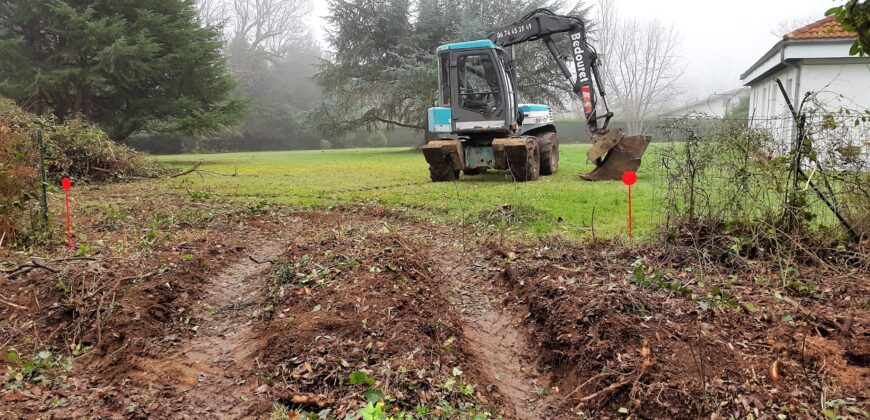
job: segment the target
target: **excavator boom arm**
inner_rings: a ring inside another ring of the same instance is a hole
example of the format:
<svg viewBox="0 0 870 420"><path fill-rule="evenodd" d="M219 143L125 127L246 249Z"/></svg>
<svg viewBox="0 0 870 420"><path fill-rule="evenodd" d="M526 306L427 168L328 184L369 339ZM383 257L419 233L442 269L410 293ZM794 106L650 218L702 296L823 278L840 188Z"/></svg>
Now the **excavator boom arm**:
<svg viewBox="0 0 870 420"><path fill-rule="evenodd" d="M547 9L538 9L526 15L518 22L497 29L486 37L497 45L505 47L531 41L542 40L550 52L565 78L571 83L573 77L573 91L581 97L588 128L594 135L604 131L613 115L610 111L604 98L606 94L600 73L597 53L588 45L585 24L579 17L557 15ZM567 66L561 59L551 35L569 33L571 44L575 78ZM596 111L598 92L601 96L606 112L605 116L598 118ZM600 118L605 120L602 127L597 126Z"/></svg>
<svg viewBox="0 0 870 420"><path fill-rule="evenodd" d="M638 169L643 155L651 140L649 136L636 136L626 137L622 129L606 130L613 115L607 104L603 80L600 74L598 56L595 50L588 44L585 23L578 17L558 15L547 9L538 9L528 14L517 22L495 30L488 37L494 44L504 47L537 40L543 41L564 76L573 86L574 92L581 96L587 127L592 136L593 144L586 156L597 165L592 173L581 175L584 180L618 180L625 171ZM574 76L562 59L551 36L567 32L570 37L574 70ZM600 118L596 113L599 93L605 112ZM605 119L599 128L599 119Z"/></svg>

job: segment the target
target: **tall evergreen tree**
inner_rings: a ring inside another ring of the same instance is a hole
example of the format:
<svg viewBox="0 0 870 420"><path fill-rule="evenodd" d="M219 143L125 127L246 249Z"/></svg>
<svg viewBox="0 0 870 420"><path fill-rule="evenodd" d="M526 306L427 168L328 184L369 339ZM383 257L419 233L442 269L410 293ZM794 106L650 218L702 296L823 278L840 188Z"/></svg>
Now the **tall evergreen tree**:
<svg viewBox="0 0 870 420"><path fill-rule="evenodd" d="M203 27L198 22L193 0L0 0L0 91L0 95L10 96L29 110L39 113L53 112L60 120L80 115L97 123L116 140L122 140L140 130L204 132L235 123L244 112L244 103L230 99L235 83L226 70L219 36L213 28Z"/></svg>

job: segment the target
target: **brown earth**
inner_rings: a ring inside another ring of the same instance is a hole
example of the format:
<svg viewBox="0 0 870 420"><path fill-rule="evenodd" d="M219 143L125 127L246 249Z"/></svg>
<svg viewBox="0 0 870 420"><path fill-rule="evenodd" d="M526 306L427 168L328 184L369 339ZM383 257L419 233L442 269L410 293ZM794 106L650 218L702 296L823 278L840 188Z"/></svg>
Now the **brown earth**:
<svg viewBox="0 0 870 420"><path fill-rule="evenodd" d="M8 369L0 378L0 415L5 418L81 417L112 418L291 418L308 413L334 419L356 414L369 398L384 396L386 411L428 412L424 417L467 418L487 412L506 418L693 418L702 417L807 418L828 415L867 417L869 384L868 273L833 264L803 263L784 272L776 263L725 264L708 260L696 250L664 245L630 248L614 243L575 244L555 239L535 241L505 240L474 229L429 224L377 206L355 206L300 212L254 204L246 206L192 200L193 195L115 186L89 189L77 204L79 258L64 249L37 249L35 255L2 251L4 272L25 265L0 280L0 345Z"/></svg>

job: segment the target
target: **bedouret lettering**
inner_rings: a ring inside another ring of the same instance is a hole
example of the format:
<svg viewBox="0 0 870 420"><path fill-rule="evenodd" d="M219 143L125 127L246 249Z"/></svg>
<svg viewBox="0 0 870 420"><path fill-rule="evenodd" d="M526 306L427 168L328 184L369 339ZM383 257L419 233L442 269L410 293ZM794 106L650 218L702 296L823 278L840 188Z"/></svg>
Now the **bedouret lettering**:
<svg viewBox="0 0 870 420"><path fill-rule="evenodd" d="M588 76L585 70L585 64L583 43L580 40L581 37L580 34L574 34L570 37L573 39L572 45L573 47L574 57L578 78L582 82L588 82Z"/></svg>

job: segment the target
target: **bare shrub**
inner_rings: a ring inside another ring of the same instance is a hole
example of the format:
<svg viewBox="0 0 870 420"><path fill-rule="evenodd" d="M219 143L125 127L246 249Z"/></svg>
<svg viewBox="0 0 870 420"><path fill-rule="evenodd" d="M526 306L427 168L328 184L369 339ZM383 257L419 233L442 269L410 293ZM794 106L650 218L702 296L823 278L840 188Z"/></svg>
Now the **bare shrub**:
<svg viewBox="0 0 870 420"><path fill-rule="evenodd" d="M764 255L793 258L814 253L810 258L822 263L819 253L842 248L846 241L859 242L870 236L870 183L866 115L842 111L832 113L812 108L805 115L804 133L797 174L795 169L797 132L793 120L786 118L761 121L713 118L701 115L663 120L661 128L671 142L660 151L667 184L667 208L666 229L672 240L687 241L702 248L719 250L722 256L760 257ZM841 223L836 214L843 217L846 223Z"/></svg>
<svg viewBox="0 0 870 420"><path fill-rule="evenodd" d="M777 196L783 190L786 176L783 159L774 159L766 146L772 139L768 132L751 128L743 121L712 118L687 118L667 120L662 127L667 136L681 142L673 142L662 148L660 154L666 173L668 189L666 198L669 223L697 223L714 226L730 223L749 223L759 218L773 220L778 212ZM772 206L759 204L771 202Z"/></svg>
<svg viewBox="0 0 870 420"><path fill-rule="evenodd" d="M831 112L819 104L813 112L808 130L804 164L805 170L811 174L818 187L826 193L858 236L865 239L870 237L870 111L857 111L842 109Z"/></svg>

